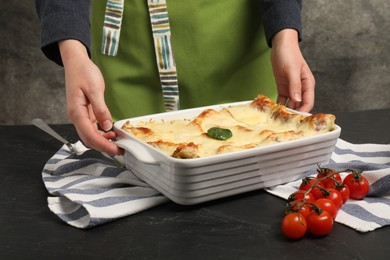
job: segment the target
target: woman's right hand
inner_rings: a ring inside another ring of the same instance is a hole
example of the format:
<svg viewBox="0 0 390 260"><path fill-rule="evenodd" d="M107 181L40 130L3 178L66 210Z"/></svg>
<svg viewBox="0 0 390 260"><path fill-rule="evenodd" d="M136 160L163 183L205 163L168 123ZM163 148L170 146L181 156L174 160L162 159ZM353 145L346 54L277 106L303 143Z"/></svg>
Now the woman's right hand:
<svg viewBox="0 0 390 260"><path fill-rule="evenodd" d="M111 115L104 101L104 91L105 87L103 77L99 69L90 59L84 45L80 41L70 39L58 42L65 71L66 94L67 114L70 121L74 124L79 136L87 147L111 154L122 154L124 151L109 139L117 137L115 133L112 129L112 120ZM97 121L100 126L103 131L98 130Z"/></svg>

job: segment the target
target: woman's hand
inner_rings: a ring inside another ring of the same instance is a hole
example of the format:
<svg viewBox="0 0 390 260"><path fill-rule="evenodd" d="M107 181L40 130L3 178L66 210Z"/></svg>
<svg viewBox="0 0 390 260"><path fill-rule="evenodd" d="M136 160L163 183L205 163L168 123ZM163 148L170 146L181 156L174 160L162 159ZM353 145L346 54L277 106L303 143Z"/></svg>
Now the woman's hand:
<svg viewBox="0 0 390 260"><path fill-rule="evenodd" d="M111 154L122 154L122 150L113 142L109 140L115 138L116 134L111 130L112 126L112 120L111 115L104 101L104 88L105 90L104 80L100 71L96 65L89 59L85 46L77 40L64 40L59 43L60 50L65 72L66 92L67 112L68 118L74 125L80 137L86 146L104 152ZM105 132L99 130L97 126L97 121L100 126Z"/></svg>
<svg viewBox="0 0 390 260"><path fill-rule="evenodd" d="M277 102L284 105L287 101L287 107L304 112L308 112L314 107L314 97L315 79L308 65L303 57L299 47L297 30L292 29L284 29L275 35L272 40L271 60L274 74L278 90L278 95Z"/></svg>

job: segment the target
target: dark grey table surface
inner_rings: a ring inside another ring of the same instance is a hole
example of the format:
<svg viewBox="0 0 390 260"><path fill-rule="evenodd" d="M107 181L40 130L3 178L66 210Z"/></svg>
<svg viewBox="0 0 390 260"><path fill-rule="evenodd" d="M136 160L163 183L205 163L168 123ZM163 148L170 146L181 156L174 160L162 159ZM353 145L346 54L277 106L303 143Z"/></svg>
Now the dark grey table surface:
<svg viewBox="0 0 390 260"><path fill-rule="evenodd" d="M165 259L390 259L390 227L385 227L375 231L363 234L337 223L332 232L325 238L306 237L298 241L290 241L283 236L280 230L284 201L261 190L247 193L194 206L181 206L171 202L131 216L123 218L102 226L87 230L80 230L65 224L47 208L47 199L48 194L41 179L41 170L47 160L60 148L61 144L34 126L0 126L0 259ZM355 143L390 143L390 109L348 113L338 113L336 123L342 127L341 139ZM73 141L78 140L72 125L53 125L55 129L67 138Z"/></svg>

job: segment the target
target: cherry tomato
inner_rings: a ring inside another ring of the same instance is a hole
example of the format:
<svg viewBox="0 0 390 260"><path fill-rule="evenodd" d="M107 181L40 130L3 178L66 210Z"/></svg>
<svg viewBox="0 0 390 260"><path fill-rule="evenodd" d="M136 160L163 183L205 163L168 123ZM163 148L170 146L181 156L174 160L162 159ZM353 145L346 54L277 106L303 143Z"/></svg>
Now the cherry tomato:
<svg viewBox="0 0 390 260"><path fill-rule="evenodd" d="M320 208L327 212L331 215L334 220L335 218L338 210L336 206L332 200L324 198L321 198L317 200L313 203L316 205Z"/></svg>
<svg viewBox="0 0 390 260"><path fill-rule="evenodd" d="M340 174L335 171L334 169L326 168L320 168L320 169L316 171L318 172L316 177L319 179L321 179L327 177L326 179L320 181L324 184L325 187L330 184L333 183L335 182L333 181L337 181L341 182L342 180Z"/></svg>
<svg viewBox="0 0 390 260"><path fill-rule="evenodd" d="M311 234L319 236L324 236L328 234L329 234L333 227L334 222L332 217L328 212L324 210L320 210L319 212L315 210L313 210L309 215L307 219L307 222L308 230Z"/></svg>
<svg viewBox="0 0 390 260"><path fill-rule="evenodd" d="M342 196L343 200L343 204L344 203L350 198L350 191L347 185L343 184L344 183L337 181L339 182L335 182L327 183L328 184L324 187L327 189L335 189L339 191Z"/></svg>
<svg viewBox="0 0 390 260"><path fill-rule="evenodd" d="M311 211L311 207L307 204L303 204L303 205L297 201L295 201L290 203L291 208L289 213L291 212L295 212L299 213L306 219L310 213Z"/></svg>
<svg viewBox="0 0 390 260"><path fill-rule="evenodd" d="M307 230L307 224L306 220L301 214L297 213L289 213L283 218L281 226L283 234L287 237L291 239L298 239L302 238L305 234Z"/></svg>
<svg viewBox="0 0 390 260"><path fill-rule="evenodd" d="M333 201L337 209L337 210L341 208L343 203L343 198L341 194L338 190L334 189L327 189L327 190L329 193L330 194L324 197Z"/></svg>
<svg viewBox="0 0 390 260"><path fill-rule="evenodd" d="M319 181L315 178L306 178L302 179L302 182L299 188L299 190L303 190L307 191L307 190L311 189L310 193L315 197L315 199L323 198L324 196L323 192L322 192L320 187L324 188L324 187L323 183ZM318 187L315 187L316 186Z"/></svg>
<svg viewBox="0 0 390 260"><path fill-rule="evenodd" d="M343 200L343 204L344 203L350 198L350 191L348 186L344 184L338 187L336 187L336 190L338 190L342 196Z"/></svg>
<svg viewBox="0 0 390 260"><path fill-rule="evenodd" d="M314 202L315 200L314 196L310 192L306 194L305 195L306 191L302 190L298 190L289 196L288 201L303 201L305 199L306 202Z"/></svg>
<svg viewBox="0 0 390 260"><path fill-rule="evenodd" d="M368 181L360 172L356 171L353 171L345 177L343 183L348 186L348 187L350 191L350 198L357 200L363 199L368 193L370 188Z"/></svg>
<svg viewBox="0 0 390 260"><path fill-rule="evenodd" d="M337 185L342 185L342 183L340 182L334 183L336 182L330 182L326 183L326 185L324 185L326 189L333 188L331 189L336 189Z"/></svg>

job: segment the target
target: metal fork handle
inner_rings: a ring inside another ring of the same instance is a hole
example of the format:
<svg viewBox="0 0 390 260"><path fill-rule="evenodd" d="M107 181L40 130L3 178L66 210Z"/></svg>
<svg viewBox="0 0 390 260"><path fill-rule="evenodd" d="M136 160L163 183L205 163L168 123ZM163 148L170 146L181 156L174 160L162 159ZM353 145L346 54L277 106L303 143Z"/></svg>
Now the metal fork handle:
<svg viewBox="0 0 390 260"><path fill-rule="evenodd" d="M45 122L41 119L40 118L36 118L32 120L32 124L33 124L50 135L58 140L67 146L72 153L75 153L75 150L72 144L64 138L61 136L55 131Z"/></svg>

